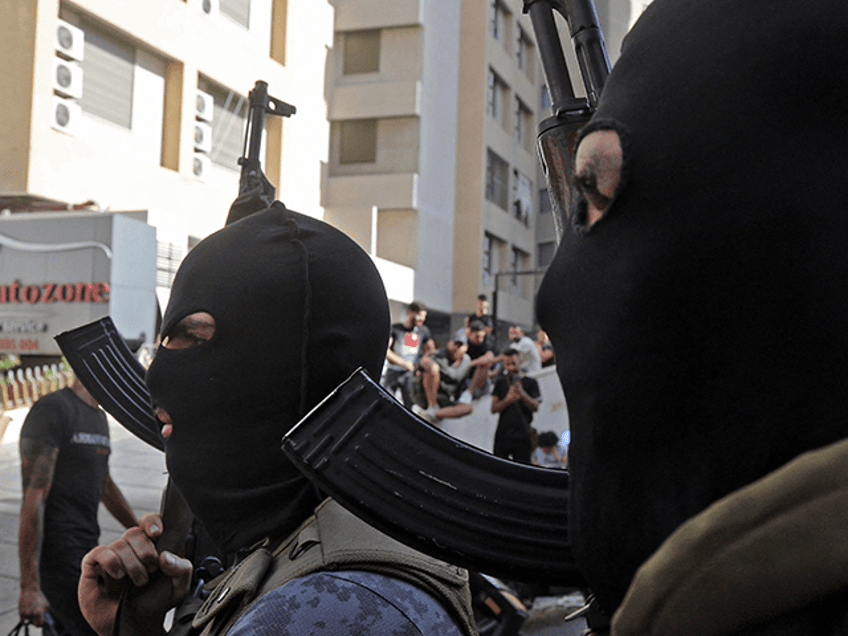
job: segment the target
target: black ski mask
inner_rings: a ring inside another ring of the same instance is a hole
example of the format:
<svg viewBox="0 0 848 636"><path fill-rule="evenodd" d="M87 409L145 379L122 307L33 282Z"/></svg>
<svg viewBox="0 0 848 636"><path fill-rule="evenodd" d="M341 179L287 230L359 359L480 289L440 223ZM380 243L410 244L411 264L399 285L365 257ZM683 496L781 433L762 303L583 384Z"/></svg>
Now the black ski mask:
<svg viewBox="0 0 848 636"><path fill-rule="evenodd" d="M389 309L382 282L370 258L351 239L323 222L287 210L279 203L233 224L205 239L188 254L177 274L163 322L165 336L180 319L195 312L209 312L217 324L213 338L197 346L176 351L160 347L146 379L155 404L168 411L174 430L165 443L167 467L174 482L222 552L232 552L269 535L287 534L307 518L320 499L314 488L281 453L281 438L302 416L361 365L376 377L381 371L389 335Z"/></svg>
<svg viewBox="0 0 848 636"><path fill-rule="evenodd" d="M848 213L848 45L848 4L841 2L655 0L632 29L603 92L598 111L582 136L600 128L617 131L623 151L622 182L602 218L589 228L575 210L538 296L538 317L554 345L571 421L571 533L577 558L605 611L613 613L637 568L674 528L716 499L780 466L797 454L844 437L848 432Z"/></svg>

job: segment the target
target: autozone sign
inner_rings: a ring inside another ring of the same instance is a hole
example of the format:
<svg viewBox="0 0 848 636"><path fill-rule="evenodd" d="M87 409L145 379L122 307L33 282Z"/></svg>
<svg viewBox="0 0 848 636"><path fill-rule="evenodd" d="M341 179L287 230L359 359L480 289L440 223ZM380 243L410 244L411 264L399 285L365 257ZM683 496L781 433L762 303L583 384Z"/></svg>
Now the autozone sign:
<svg viewBox="0 0 848 636"><path fill-rule="evenodd" d="M110 288L107 282L90 283L85 282L71 283L47 283L22 285L19 280L15 280L10 284L0 285L0 304L9 304L24 303L34 305L40 303L54 303L58 302L67 303L108 303Z"/></svg>

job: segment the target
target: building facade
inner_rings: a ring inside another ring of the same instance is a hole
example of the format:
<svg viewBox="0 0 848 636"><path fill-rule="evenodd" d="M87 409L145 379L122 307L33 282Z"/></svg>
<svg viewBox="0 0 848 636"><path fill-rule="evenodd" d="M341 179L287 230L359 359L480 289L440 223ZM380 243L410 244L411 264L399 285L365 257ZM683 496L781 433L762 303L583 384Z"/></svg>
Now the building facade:
<svg viewBox="0 0 848 636"><path fill-rule="evenodd" d="M534 292L556 245L534 144L536 123L547 116L542 73L530 24L519 0L153 0L0 0L2 107L0 119L0 215L53 210L144 210L157 235L157 293L163 306L177 265L194 243L222 226L237 189L248 93L258 78L268 82L270 94L298 108L291 120L267 116L263 168L287 207L327 220L352 236L372 255L385 281L395 318L401 318L405 304L417 298L429 305L431 327L443 339L459 327L480 293L496 296L499 320L532 326ZM598 10L613 60L622 34L644 2L597 0Z"/></svg>
<svg viewBox="0 0 848 636"><path fill-rule="evenodd" d="M428 324L442 341L462 325L464 316L474 311L477 294L486 294L493 302L503 332L509 323L534 324L534 294L556 245L544 180L535 151L536 124L551 114L529 18L522 13L523 0L462 0L450 3L430 0L333 0L335 37L327 68L328 112L331 129L329 160L323 173L322 188L327 220L346 231L391 268L397 285L387 281L395 319L402 319L404 305L414 299L423 301L429 308ZM615 51L631 20L631 0L600 0L598 9L601 26L612 25Z"/></svg>
<svg viewBox="0 0 848 636"><path fill-rule="evenodd" d="M64 209L147 210L147 221L156 228L158 244L158 291L163 305L177 264L194 242L223 226L229 205L237 194L248 94L257 79L267 81L271 95L297 106L296 123L267 116L262 166L283 201L291 208L320 217L320 168L329 146L323 77L327 53L332 44L332 6L321 0L150 0L143 3L120 0L2 0L2 104L0 120L0 212L7 214Z"/></svg>

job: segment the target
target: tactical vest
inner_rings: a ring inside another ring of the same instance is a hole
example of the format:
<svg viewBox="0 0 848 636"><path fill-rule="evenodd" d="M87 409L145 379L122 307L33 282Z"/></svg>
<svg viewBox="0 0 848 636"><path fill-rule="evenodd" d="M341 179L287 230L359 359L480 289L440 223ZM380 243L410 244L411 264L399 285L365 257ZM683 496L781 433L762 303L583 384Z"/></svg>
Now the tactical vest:
<svg viewBox="0 0 848 636"><path fill-rule="evenodd" d="M441 602L465 636L477 636L472 612L467 573L464 569L449 565L420 553L388 537L354 516L331 499L327 499L315 510L315 514L273 551L263 545L256 548L246 558L224 575L195 616L192 623L193 631L201 636L223 636L252 605L265 594L293 579L322 571L351 570L365 571L393 577L417 586Z"/></svg>

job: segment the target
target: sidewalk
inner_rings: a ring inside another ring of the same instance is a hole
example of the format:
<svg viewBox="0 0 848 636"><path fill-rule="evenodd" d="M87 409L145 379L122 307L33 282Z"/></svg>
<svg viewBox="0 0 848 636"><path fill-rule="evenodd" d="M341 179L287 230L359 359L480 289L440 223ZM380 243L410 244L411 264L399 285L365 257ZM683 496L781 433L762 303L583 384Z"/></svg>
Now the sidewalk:
<svg viewBox="0 0 848 636"><path fill-rule="evenodd" d="M19 571L17 547L21 496L20 462L18 452L18 441L20 428L29 409L22 408L6 412L12 419L3 436L0 445L0 635L8 634L18 621L17 605L19 593ZM109 417L112 452L110 458L110 473L125 495L137 516L147 512L158 511L161 493L166 481L164 455L136 438ZM121 536L123 529L101 505L100 510L101 542L109 542Z"/></svg>

